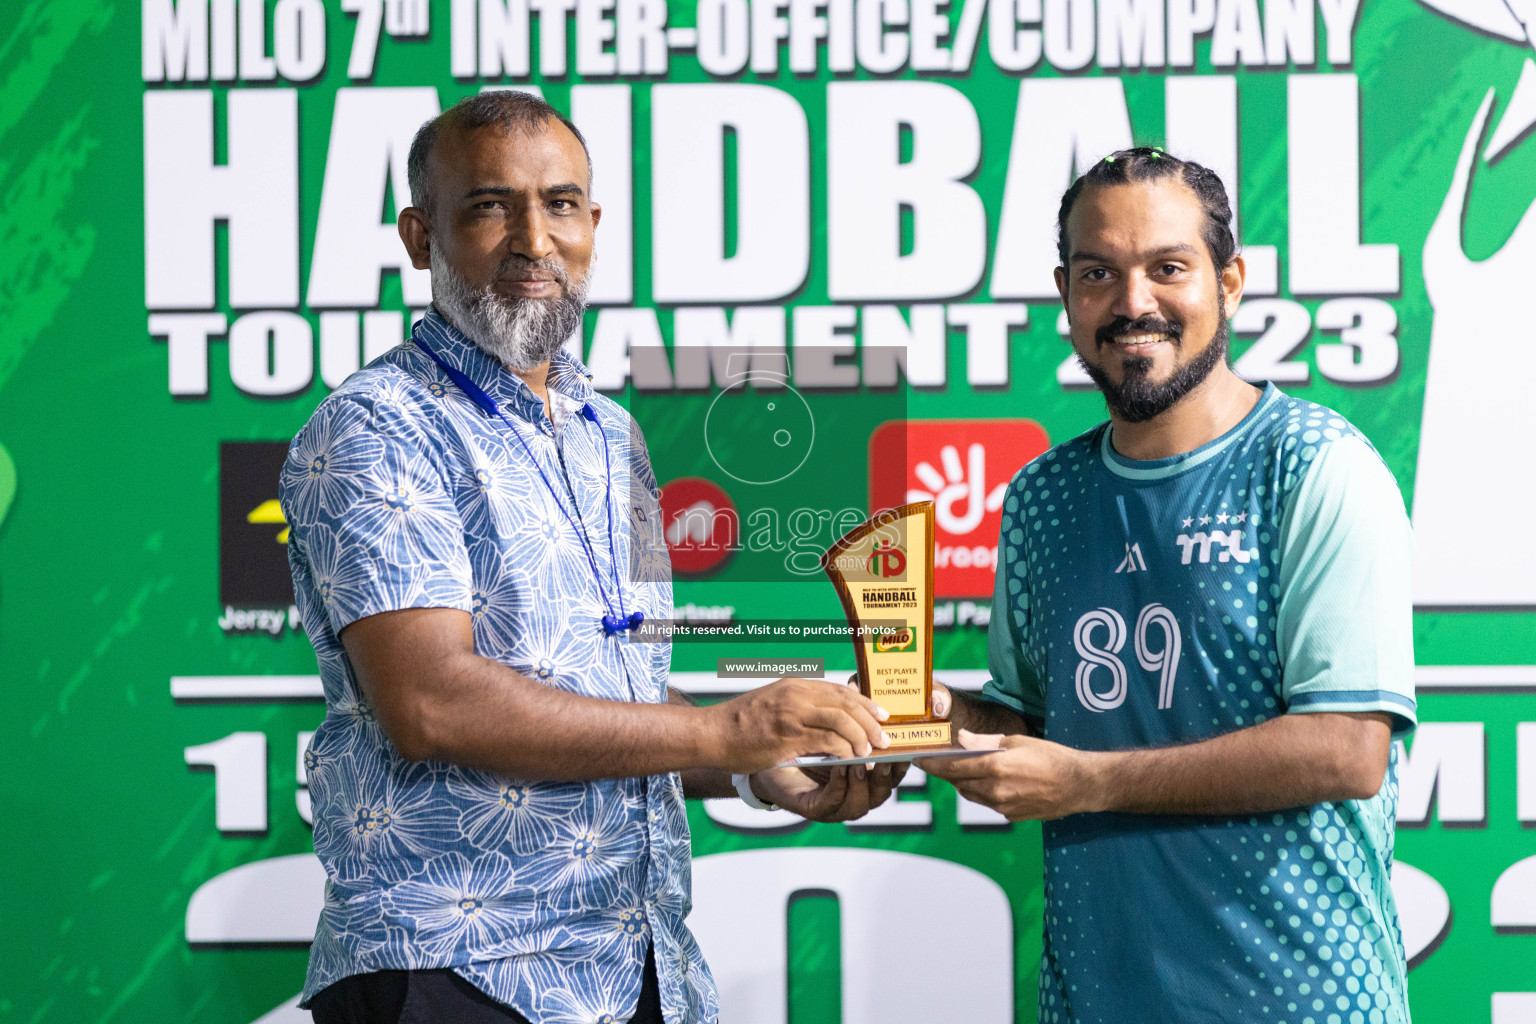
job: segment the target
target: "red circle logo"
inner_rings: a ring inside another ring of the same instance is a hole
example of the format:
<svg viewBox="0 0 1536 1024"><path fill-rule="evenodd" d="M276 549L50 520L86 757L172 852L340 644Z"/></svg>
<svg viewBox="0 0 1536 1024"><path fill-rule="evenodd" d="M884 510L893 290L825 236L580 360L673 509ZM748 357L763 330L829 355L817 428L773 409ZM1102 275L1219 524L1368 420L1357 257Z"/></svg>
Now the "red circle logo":
<svg viewBox="0 0 1536 1024"><path fill-rule="evenodd" d="M740 543L740 523L737 509L728 494L714 482L701 477L683 477L665 484L661 490L660 501L664 536L669 550L674 571L680 574L697 575L713 572L725 564Z"/></svg>

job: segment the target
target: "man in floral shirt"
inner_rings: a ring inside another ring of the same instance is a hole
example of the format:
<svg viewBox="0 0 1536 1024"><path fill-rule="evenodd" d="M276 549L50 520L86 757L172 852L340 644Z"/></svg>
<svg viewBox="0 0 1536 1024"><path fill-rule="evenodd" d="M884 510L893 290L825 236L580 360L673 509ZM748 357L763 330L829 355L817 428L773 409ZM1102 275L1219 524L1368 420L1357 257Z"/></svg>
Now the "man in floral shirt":
<svg viewBox="0 0 1536 1024"><path fill-rule="evenodd" d="M630 624L672 615L670 572L653 475L640 431L622 408L591 390L585 368L560 347L582 319L600 208L589 200L591 170L580 133L551 107L523 93L497 92L469 98L422 128L409 156L412 205L399 215L400 234L417 268L431 268L434 303L408 343L372 363L325 400L293 443L281 482L295 590L325 683L327 714L306 755L317 851L329 878L303 996L319 1024L370 1021L715 1021L716 987L684 922L691 902L685 795L744 795L829 821L855 817L888 797L895 778L884 769L835 774L821 785L797 771L767 768L813 751L859 757L884 744L880 710L846 686L787 679L712 708L668 698L669 645L626 642Z"/></svg>

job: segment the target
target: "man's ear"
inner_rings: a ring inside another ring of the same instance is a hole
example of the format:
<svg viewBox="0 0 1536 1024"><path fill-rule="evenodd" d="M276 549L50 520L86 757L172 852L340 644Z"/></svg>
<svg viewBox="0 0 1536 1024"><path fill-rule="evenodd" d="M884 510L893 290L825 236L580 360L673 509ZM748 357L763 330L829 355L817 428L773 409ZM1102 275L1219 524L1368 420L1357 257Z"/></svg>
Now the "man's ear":
<svg viewBox="0 0 1536 1024"><path fill-rule="evenodd" d="M406 207L400 211L397 221L397 231L410 257L413 267L417 269L430 269L430 228L424 212L416 207Z"/></svg>
<svg viewBox="0 0 1536 1024"><path fill-rule="evenodd" d="M594 229L598 226L602 213L602 208L600 204L592 201L589 206L591 222Z"/></svg>
<svg viewBox="0 0 1536 1024"><path fill-rule="evenodd" d="M1234 315L1243 295L1246 277L1246 264L1241 254L1236 254L1228 265L1224 268L1220 277L1219 285L1223 291L1228 317Z"/></svg>
<svg viewBox="0 0 1536 1024"><path fill-rule="evenodd" d="M1058 267L1053 271L1055 283L1062 301L1064 309L1069 309L1068 300L1068 282L1064 268Z"/></svg>

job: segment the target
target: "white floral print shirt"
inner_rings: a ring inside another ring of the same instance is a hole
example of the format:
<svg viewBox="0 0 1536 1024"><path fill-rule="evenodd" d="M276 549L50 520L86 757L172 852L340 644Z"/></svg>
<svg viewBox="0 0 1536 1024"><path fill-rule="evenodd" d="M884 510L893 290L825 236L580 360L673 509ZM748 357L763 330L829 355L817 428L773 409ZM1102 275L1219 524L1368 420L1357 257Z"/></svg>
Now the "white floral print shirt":
<svg viewBox="0 0 1536 1024"><path fill-rule="evenodd" d="M408 342L360 370L324 401L292 444L280 483L297 601L318 658L328 710L306 753L316 850L328 873L324 907L311 953L304 998L349 975L389 969L450 968L538 1024L624 1020L636 1006L647 943L654 944L663 1011L669 1024L716 1020L716 987L683 920L690 909L689 836L679 775L571 783L521 781L447 763L403 761L376 721L337 634L358 618L416 606L457 608L472 615L476 651L548 686L614 701L664 702L671 649L664 643L632 644L602 631L605 609L667 619L672 611L670 565L662 537L656 485L641 434L626 410L591 390L584 366L563 352L552 360L548 386L577 405L590 402L599 422L572 414L557 434L530 389L430 309ZM490 394L512 426L485 414L424 351L418 339Z"/></svg>

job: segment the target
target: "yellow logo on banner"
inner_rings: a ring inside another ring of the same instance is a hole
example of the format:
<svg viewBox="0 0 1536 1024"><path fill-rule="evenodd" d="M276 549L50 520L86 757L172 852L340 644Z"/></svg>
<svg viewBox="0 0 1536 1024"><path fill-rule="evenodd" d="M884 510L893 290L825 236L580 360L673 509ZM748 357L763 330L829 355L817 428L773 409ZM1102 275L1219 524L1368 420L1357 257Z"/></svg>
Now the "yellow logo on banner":
<svg viewBox="0 0 1536 1024"><path fill-rule="evenodd" d="M247 522L254 524L282 524L285 528L277 534L276 541L281 544L287 544L289 540L289 530L286 526L286 520L279 501L275 499L269 499L247 514Z"/></svg>

